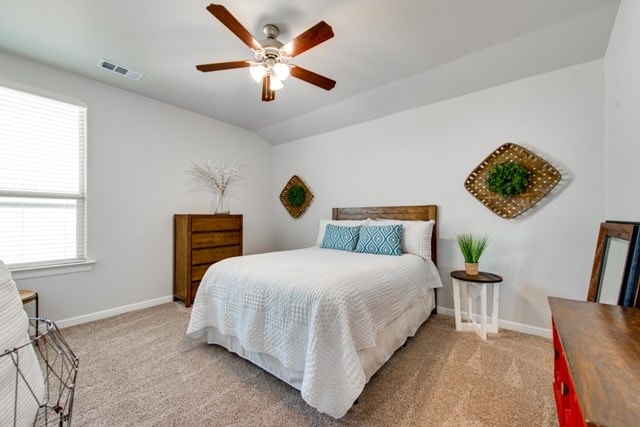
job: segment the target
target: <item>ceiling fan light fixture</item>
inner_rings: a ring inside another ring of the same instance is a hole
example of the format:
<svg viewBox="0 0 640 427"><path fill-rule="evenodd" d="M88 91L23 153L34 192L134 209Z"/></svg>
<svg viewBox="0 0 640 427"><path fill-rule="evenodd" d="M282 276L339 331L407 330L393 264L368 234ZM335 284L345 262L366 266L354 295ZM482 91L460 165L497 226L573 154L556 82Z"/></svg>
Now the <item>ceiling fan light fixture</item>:
<svg viewBox="0 0 640 427"><path fill-rule="evenodd" d="M270 90L276 91L282 89L284 86L280 79L276 76L272 76L270 80Z"/></svg>
<svg viewBox="0 0 640 427"><path fill-rule="evenodd" d="M331 90L336 85L335 81L301 67L288 64L289 60L334 37L332 27L322 20L285 44L276 39L280 33L277 25L267 24L262 28L266 38L259 42L224 6L217 4L210 4L206 9L254 52L254 61L240 60L196 65L196 69L202 72L216 71L239 68L250 68L250 74L255 81L262 81L262 101L271 101L275 100L275 91L283 87L283 82L289 75L326 90Z"/></svg>
<svg viewBox="0 0 640 427"><path fill-rule="evenodd" d="M266 75L267 71L263 64L256 64L251 66L249 70L251 75L251 76L256 83L261 83L264 76Z"/></svg>
<svg viewBox="0 0 640 427"><path fill-rule="evenodd" d="M273 70L276 76L280 81L284 81L288 78L290 74L290 70L289 65L285 64L286 63L278 62L280 63L276 63L273 67Z"/></svg>

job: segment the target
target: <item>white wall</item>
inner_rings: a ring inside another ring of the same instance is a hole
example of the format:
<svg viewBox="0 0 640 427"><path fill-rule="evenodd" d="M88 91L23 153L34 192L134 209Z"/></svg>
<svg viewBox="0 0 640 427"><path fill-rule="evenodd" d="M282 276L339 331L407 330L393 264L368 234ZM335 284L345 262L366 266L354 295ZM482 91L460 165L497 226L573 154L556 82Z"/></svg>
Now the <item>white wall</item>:
<svg viewBox="0 0 640 427"><path fill-rule="evenodd" d="M640 158L640 78L640 57L638 53L640 49L640 3L636 0L623 0L620 6L605 58L604 62L605 72L605 94L606 130L605 134L606 148L606 219L640 221L640 187L637 176L638 162Z"/></svg>
<svg viewBox="0 0 640 427"><path fill-rule="evenodd" d="M210 213L213 196L206 193L189 193L184 172L192 161L220 158L249 165L247 179L233 190L236 196L230 199L232 213L244 213L244 253L253 253L271 250L273 246L272 227L272 180L271 147L254 133L57 69L0 52L0 79L61 94L85 102L88 107L88 257L97 261L94 269L88 272L33 279L18 280L19 287L37 290L40 296L41 315L56 320L67 319L172 295L172 214L177 213Z"/></svg>
<svg viewBox="0 0 640 427"><path fill-rule="evenodd" d="M425 204L439 205L439 265L446 287L439 294L439 306L453 308L449 271L461 269L463 261L454 242L455 235L462 232L489 233L491 245L481 260L481 269L503 275L505 280L501 288L500 320L542 328L550 328L550 314L546 297L550 295L579 299L586 297L598 226L604 215L604 128L603 61L597 60L378 119L374 121L274 147L274 185L278 193L293 174L299 175L315 193L315 199L305 215L294 221L278 202L274 210L276 249L286 249L310 246L315 240L319 218L330 218L332 207ZM492 150L509 141L529 147L560 169L564 177L559 191L531 215L510 221L498 217L474 199L463 187L465 178Z"/></svg>

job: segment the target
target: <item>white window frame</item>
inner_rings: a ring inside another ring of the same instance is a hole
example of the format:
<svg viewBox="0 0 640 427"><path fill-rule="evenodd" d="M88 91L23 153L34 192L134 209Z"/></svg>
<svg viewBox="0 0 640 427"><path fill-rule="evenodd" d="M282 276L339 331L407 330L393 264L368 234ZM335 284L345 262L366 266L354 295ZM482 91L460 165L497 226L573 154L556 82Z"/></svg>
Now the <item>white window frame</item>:
<svg viewBox="0 0 640 427"><path fill-rule="evenodd" d="M0 89L4 91L5 101L12 94L19 96L24 95L27 99L32 96L43 98L57 102L61 102L76 107L79 115L78 123L79 127L78 176L79 183L77 192L43 191L30 191L23 189L0 188L0 196L8 203L19 203L27 205L31 199L33 205L37 205L39 201L46 200L51 202L68 200L75 202L75 214L76 252L75 257L9 264L8 265L14 279L28 278L87 271L93 267L94 261L87 260L86 211L86 160L87 138L86 128L87 118L87 108L85 104L62 96L44 92L36 89L23 87L0 81ZM9 201L15 198L15 202Z"/></svg>

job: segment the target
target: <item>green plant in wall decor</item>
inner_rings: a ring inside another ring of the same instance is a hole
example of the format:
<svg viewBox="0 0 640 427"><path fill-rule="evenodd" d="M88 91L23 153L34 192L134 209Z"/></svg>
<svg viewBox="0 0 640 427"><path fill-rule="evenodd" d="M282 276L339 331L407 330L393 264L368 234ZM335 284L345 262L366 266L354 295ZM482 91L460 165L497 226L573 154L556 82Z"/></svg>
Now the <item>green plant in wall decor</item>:
<svg viewBox="0 0 640 427"><path fill-rule="evenodd" d="M490 154L471 172L465 181L464 186L471 195L493 212L501 217L508 219L516 217L529 209L549 193L561 181L561 175L559 171L546 161L531 151L515 143L505 143Z"/></svg>
<svg viewBox="0 0 640 427"><path fill-rule="evenodd" d="M306 185L298 176L294 175L287 183L280 194L280 200L285 208L293 218L299 218L306 211L314 197L311 191Z"/></svg>
<svg viewBox="0 0 640 427"><path fill-rule="evenodd" d="M501 196L514 196L524 192L529 183L529 172L524 166L519 163L511 162L495 163L487 174L485 181L489 190Z"/></svg>
<svg viewBox="0 0 640 427"><path fill-rule="evenodd" d="M288 189L287 194L287 198L290 205L294 207L299 207L304 203L306 196L306 192L304 188L300 185L295 185Z"/></svg>

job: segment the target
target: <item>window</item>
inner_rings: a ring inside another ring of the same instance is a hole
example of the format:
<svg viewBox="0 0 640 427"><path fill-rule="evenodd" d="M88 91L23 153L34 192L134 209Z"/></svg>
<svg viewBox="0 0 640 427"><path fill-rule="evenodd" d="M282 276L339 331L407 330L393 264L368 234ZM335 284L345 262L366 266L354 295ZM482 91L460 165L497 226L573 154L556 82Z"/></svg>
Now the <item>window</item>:
<svg viewBox="0 0 640 427"><path fill-rule="evenodd" d="M0 86L0 259L12 268L24 268L80 262L85 260L85 138L86 107L43 97Z"/></svg>

